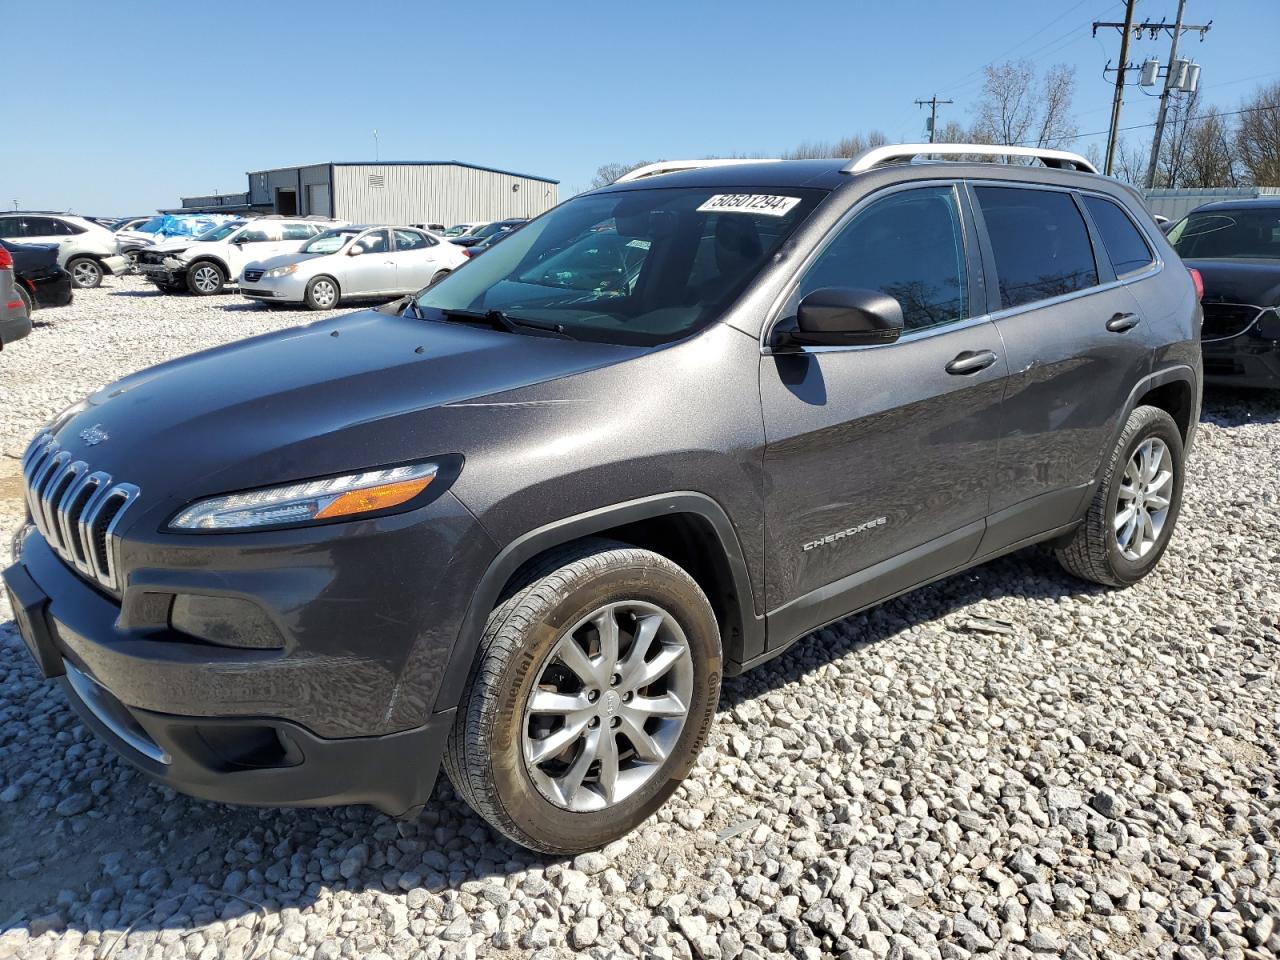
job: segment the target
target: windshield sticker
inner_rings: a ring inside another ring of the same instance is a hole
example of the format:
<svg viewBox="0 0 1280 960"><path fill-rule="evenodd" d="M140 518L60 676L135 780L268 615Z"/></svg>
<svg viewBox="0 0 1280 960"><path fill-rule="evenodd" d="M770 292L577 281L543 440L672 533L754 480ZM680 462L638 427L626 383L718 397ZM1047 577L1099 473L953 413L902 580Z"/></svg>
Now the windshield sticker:
<svg viewBox="0 0 1280 960"><path fill-rule="evenodd" d="M780 217L786 215L802 198L775 195L725 194L712 196L697 208L697 212L739 212Z"/></svg>

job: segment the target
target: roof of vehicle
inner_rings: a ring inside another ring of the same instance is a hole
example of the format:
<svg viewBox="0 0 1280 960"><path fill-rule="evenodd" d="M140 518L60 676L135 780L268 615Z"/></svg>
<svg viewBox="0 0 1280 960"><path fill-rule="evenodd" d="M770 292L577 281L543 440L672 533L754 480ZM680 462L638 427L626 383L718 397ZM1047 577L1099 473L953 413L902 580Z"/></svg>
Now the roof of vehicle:
<svg viewBox="0 0 1280 960"><path fill-rule="evenodd" d="M1205 204L1192 210L1188 215L1196 213L1246 209L1280 209L1280 196L1262 196L1254 198L1245 198L1217 201Z"/></svg>

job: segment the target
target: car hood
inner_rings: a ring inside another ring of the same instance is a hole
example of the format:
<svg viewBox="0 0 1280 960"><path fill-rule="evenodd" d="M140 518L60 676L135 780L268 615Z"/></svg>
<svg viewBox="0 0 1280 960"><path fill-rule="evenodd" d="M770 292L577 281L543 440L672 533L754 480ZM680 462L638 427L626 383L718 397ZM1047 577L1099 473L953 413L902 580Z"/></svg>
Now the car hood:
<svg viewBox="0 0 1280 960"><path fill-rule="evenodd" d="M175 253L182 251L193 245L194 241L189 237L171 237L173 238L162 239L151 244L150 249L154 251L162 252Z"/></svg>
<svg viewBox="0 0 1280 960"><path fill-rule="evenodd" d="M1209 259L1186 259L1184 264L1201 272L1205 290L1203 303L1229 303L1248 304L1265 307L1280 304L1280 260L1246 259L1217 260Z"/></svg>
<svg viewBox="0 0 1280 960"><path fill-rule="evenodd" d="M448 435L446 405L500 393L619 362L645 352L644 348L553 339L365 311L242 341L143 370L102 389L58 431L57 439L74 457L142 488L148 499L176 505L197 496L348 471L434 455L466 452L466 437ZM492 409L519 416L518 404L514 412L500 405Z"/></svg>
<svg viewBox="0 0 1280 960"><path fill-rule="evenodd" d="M335 256L334 254L304 253L294 252L281 254L271 257L254 261L255 266L270 269L281 266Z"/></svg>

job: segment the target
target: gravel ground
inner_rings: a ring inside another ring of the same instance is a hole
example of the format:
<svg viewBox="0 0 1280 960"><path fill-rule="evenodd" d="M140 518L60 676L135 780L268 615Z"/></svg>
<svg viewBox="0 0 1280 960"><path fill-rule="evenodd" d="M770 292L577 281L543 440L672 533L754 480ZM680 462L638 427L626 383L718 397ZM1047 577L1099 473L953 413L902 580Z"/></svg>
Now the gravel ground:
<svg viewBox="0 0 1280 960"><path fill-rule="evenodd" d="M1275 684L1280 608L1277 470L1280 465L1280 396L1210 394L1194 451L1181 525L1157 574L1127 592L1090 588L1068 578L1045 553L1031 550L945 581L819 632L770 665L726 684L718 723L692 777L647 825L604 851L566 860L538 857L500 840L440 782L433 802L416 822L400 823L363 808L315 811L238 809L191 800L154 786L109 754L79 725L57 687L39 682L3 605L0 615L0 957L336 957L615 956L741 958L1044 956L1265 957L1280 956L1280 695ZM247 308L233 296L206 300L150 295L138 280L78 294L74 307L40 314L33 336L0 355L0 544L19 520L16 455L39 421L92 388L141 365L314 316Z"/></svg>

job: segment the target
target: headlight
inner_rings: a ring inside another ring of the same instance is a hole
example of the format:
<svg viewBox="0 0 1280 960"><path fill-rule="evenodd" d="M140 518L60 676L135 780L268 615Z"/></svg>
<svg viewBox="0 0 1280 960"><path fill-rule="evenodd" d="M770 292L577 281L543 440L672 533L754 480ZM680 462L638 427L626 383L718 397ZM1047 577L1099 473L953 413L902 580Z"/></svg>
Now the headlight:
<svg viewBox="0 0 1280 960"><path fill-rule="evenodd" d="M350 517L387 510L408 503L428 488L439 472L438 464L430 462L387 468L348 475L266 488L202 500L180 512L169 524L170 528L182 530L235 530L269 526L301 524Z"/></svg>
<svg viewBox="0 0 1280 960"><path fill-rule="evenodd" d="M289 265L272 268L265 273L265 278L277 278L289 275L295 273L298 268L297 264L289 264Z"/></svg>

